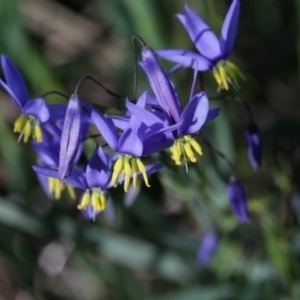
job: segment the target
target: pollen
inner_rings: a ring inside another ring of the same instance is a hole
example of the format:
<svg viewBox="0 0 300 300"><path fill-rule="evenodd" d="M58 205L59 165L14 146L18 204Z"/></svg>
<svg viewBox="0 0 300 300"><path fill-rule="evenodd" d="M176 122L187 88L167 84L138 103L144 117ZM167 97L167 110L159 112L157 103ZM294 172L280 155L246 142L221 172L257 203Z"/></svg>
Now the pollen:
<svg viewBox="0 0 300 300"><path fill-rule="evenodd" d="M76 207L80 210L86 210L90 204L91 204L94 210L95 211L99 212L103 211L106 207L107 200L106 199L105 193L100 189L102 188L92 188L86 190L83 195L80 204Z"/></svg>
<svg viewBox="0 0 300 300"><path fill-rule="evenodd" d="M26 144L29 140L30 136L32 136L32 139L39 143L43 142L42 131L39 122L39 120L35 117L31 115L23 115L22 113L22 115L18 117L14 124L14 127L13 132L20 133L18 140L19 142L23 137L23 140Z"/></svg>
<svg viewBox="0 0 300 300"><path fill-rule="evenodd" d="M123 155L118 158L114 165L112 177L111 181L113 186L117 186L119 182L120 181L124 181L124 191L127 192L130 184L131 179L132 177L133 187L137 187L138 178L138 174L141 173L143 177L145 183L147 187L151 187L150 186L147 175L146 168L142 161L137 157L135 157L131 155L125 154L127 155Z"/></svg>
<svg viewBox="0 0 300 300"><path fill-rule="evenodd" d="M74 200L75 198L75 192L73 187L60 181L59 179L51 177L49 177L48 180L48 189L50 193L54 196L54 199L59 200L63 191L64 191L66 187L70 197L70 198Z"/></svg>
<svg viewBox="0 0 300 300"><path fill-rule="evenodd" d="M181 161L182 157L184 158L185 162L186 163L187 163L187 159L192 162L196 162L197 160L194 151L200 155L203 155L201 147L197 141L195 139L188 135L185 136L176 140L174 144L170 149L171 153L171 157L174 161L176 165L181 165Z"/></svg>
<svg viewBox="0 0 300 300"><path fill-rule="evenodd" d="M234 64L228 61L222 60L221 59L216 65L213 70L213 75L218 85L218 91L223 90L224 90L228 91L230 85L234 87L236 90L240 89L239 80L240 79L245 80L245 77L238 67Z"/></svg>

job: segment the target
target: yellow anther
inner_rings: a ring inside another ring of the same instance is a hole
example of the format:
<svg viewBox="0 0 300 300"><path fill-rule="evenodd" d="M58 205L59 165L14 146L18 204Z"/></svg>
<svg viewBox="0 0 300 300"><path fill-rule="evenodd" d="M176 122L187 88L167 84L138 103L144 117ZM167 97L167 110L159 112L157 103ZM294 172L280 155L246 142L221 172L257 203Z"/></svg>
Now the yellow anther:
<svg viewBox="0 0 300 300"><path fill-rule="evenodd" d="M136 187L137 187L138 175L138 169L139 171L138 167L137 162L135 158L133 158L131 162L131 167L133 174L133 186Z"/></svg>
<svg viewBox="0 0 300 300"><path fill-rule="evenodd" d="M196 162L196 158L195 157L192 149L190 144L189 143L185 143L183 146L187 157L189 158L191 162Z"/></svg>
<svg viewBox="0 0 300 300"><path fill-rule="evenodd" d="M102 211L106 208L106 204L107 202L106 197L104 193L102 193L99 195L100 199L101 207L101 211Z"/></svg>
<svg viewBox="0 0 300 300"><path fill-rule="evenodd" d="M17 132L20 133L23 129L27 121L28 117L24 115L20 115L17 119L14 124L14 127L13 132Z"/></svg>
<svg viewBox="0 0 300 300"><path fill-rule="evenodd" d="M66 183L67 190L71 199L74 200L75 200L76 197L74 189L71 185L67 184Z"/></svg>
<svg viewBox="0 0 300 300"><path fill-rule="evenodd" d="M222 81L220 75L216 69L213 70L213 75L218 85L218 86L222 86Z"/></svg>
<svg viewBox="0 0 300 300"><path fill-rule="evenodd" d="M227 79L227 73L225 68L222 64L219 68L220 75L222 83L223 86L225 90L229 90L229 87Z"/></svg>
<svg viewBox="0 0 300 300"><path fill-rule="evenodd" d="M31 134L32 127L30 119L29 121L28 119L25 125L23 131L24 129L24 142L27 143Z"/></svg>
<svg viewBox="0 0 300 300"><path fill-rule="evenodd" d="M146 170L145 166L139 158L137 158L136 161L137 161L137 165L139 170L142 174L144 181L147 187L150 187L148 180L147 173L146 175Z"/></svg>
<svg viewBox="0 0 300 300"><path fill-rule="evenodd" d="M202 149L198 142L194 139L191 139L189 142L194 150L200 155L203 155Z"/></svg>
<svg viewBox="0 0 300 300"><path fill-rule="evenodd" d="M90 200L90 191L89 190L85 191L85 192L81 200L81 203L76 207L80 210L84 209L85 210L86 210L89 204Z"/></svg>
<svg viewBox="0 0 300 300"><path fill-rule="evenodd" d="M201 155L203 154L202 151L201 147L197 141L189 135L185 135L185 136L176 140L174 144L170 149L172 154L171 158L175 161L176 165L181 165L181 158L183 154L185 159L186 156L191 162L195 162L197 161L195 156L194 151ZM181 149L181 152L178 151L178 149Z"/></svg>
<svg viewBox="0 0 300 300"><path fill-rule="evenodd" d="M245 80L245 77L238 67L232 63L231 62L222 60L217 63L213 70L213 75L218 85L218 91L223 89L228 90L229 90L229 83L238 90L240 87L238 82L238 78L239 79Z"/></svg>
<svg viewBox="0 0 300 300"><path fill-rule="evenodd" d="M171 148L170 147L172 155L172 159L174 160L176 165L180 165L181 163L180 158L181 154L182 153L178 151L178 146L179 144L181 150L181 144L179 143L174 144Z"/></svg>
<svg viewBox="0 0 300 300"><path fill-rule="evenodd" d="M124 157L122 156L118 158L114 165L112 178L111 181L111 182L113 186L117 186L119 174L122 172L124 165Z"/></svg>
<svg viewBox="0 0 300 300"><path fill-rule="evenodd" d="M92 202L92 206L95 211L101 211L102 209L101 210L102 204L101 206L101 201L99 193L92 192L91 200Z"/></svg>
<svg viewBox="0 0 300 300"><path fill-rule="evenodd" d="M125 176L124 183L124 191L127 192L128 190L129 184L130 182L131 170L130 164L127 158L124 162L124 167L123 171Z"/></svg>
<svg viewBox="0 0 300 300"><path fill-rule="evenodd" d="M48 180L48 188L50 193L53 194L54 197L57 201L60 198L62 189L63 189L63 185L59 180L55 178L49 177Z"/></svg>
<svg viewBox="0 0 300 300"><path fill-rule="evenodd" d="M150 187L147 176L146 171L146 169L144 165L139 158L133 156L128 154L126 154L118 158L115 164L111 181L111 182L115 187L118 183L118 179L120 174L122 173L122 180L124 180L124 191L127 192L128 190L131 178L132 176L133 182L133 186L137 188L138 180L138 173L141 172L147 187Z"/></svg>
<svg viewBox="0 0 300 300"><path fill-rule="evenodd" d="M40 126L38 123L35 123L33 129L33 139L38 142L40 143L43 142L42 133Z"/></svg>

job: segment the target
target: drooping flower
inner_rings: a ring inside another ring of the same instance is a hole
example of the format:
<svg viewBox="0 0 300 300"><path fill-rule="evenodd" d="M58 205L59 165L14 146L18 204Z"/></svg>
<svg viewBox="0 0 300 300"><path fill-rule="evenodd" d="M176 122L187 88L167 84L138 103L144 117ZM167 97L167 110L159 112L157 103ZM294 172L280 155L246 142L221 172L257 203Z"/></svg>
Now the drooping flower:
<svg viewBox="0 0 300 300"><path fill-rule="evenodd" d="M38 142L43 142L43 134L41 124L47 122L50 117L49 107L43 98L37 98L30 100L28 91L24 80L22 76L16 67L10 59L5 55L1 55L1 61L3 72L5 77L6 83L0 79L0 84L7 92L12 98L16 105L21 109L22 113L20 117L15 121L13 131L20 133L19 140L23 138L24 142L28 142L30 135L33 139Z"/></svg>
<svg viewBox="0 0 300 300"><path fill-rule="evenodd" d="M78 209L86 211L84 216L94 217L98 213L104 210L106 206L106 199L105 190L111 187L110 181L111 173L111 166L112 162L110 157L102 148L97 146L90 160L89 161L85 171L79 170L75 168L71 170L70 175L62 180L62 183L81 189L86 190L81 197L80 205L78 205ZM54 179L59 180L59 172L55 169L47 167L34 165L33 168L35 172Z"/></svg>
<svg viewBox="0 0 300 300"><path fill-rule="evenodd" d="M202 267L204 267L209 263L213 256L218 246L219 239L218 235L216 231L207 231L202 238L197 254L197 263Z"/></svg>
<svg viewBox="0 0 300 300"><path fill-rule="evenodd" d="M102 148L103 147L96 146L95 150L86 167L85 171L73 168L70 173L70 175L62 180L62 182L71 186L74 187L85 190L81 197L80 204L77 206L79 210L82 210L85 217L89 219L94 219L96 215L105 209L107 204L107 194L106 190L114 186L111 180L113 160ZM58 170L41 166L33 166L34 171L51 178L59 178ZM148 166L146 171L150 173L157 171L157 166L151 165L153 166ZM137 175L141 175L140 171Z"/></svg>
<svg viewBox="0 0 300 300"><path fill-rule="evenodd" d="M251 122L247 127L245 134L246 138L247 148L248 157L254 170L258 170L260 168L262 161L262 137L260 132L258 128L255 124L255 123Z"/></svg>
<svg viewBox="0 0 300 300"><path fill-rule="evenodd" d="M235 215L239 220L240 222L244 223L248 223L249 219L247 207L247 202L246 193L244 188L242 184L233 176L231 176L227 191L229 202L232 210Z"/></svg>
<svg viewBox="0 0 300 300"><path fill-rule="evenodd" d="M61 180L68 176L74 164L74 160L78 149L81 137L81 121L82 108L81 101L78 94L72 94L70 98L68 103L62 131L59 156L59 164L58 169L59 177Z"/></svg>
<svg viewBox="0 0 300 300"><path fill-rule="evenodd" d="M199 131L209 117L213 117L212 114L218 114L218 110L209 115L209 105L208 100L204 91L193 96L193 88L196 77L194 79L190 100L184 110L182 110L180 102L174 89L173 85L167 75L161 67L153 50L148 46L142 47L142 59L143 67L160 108L164 114L164 119L162 124L165 128L177 125L172 131L167 130L168 138L173 142L170 148L172 155L172 159L180 166L182 157L187 158L192 162L196 161L194 152L202 155L201 147L191 135ZM128 109L142 121L145 125L149 126L156 115L152 112L127 101L126 104Z"/></svg>
<svg viewBox="0 0 300 300"><path fill-rule="evenodd" d="M145 182L146 186L150 187L147 175L148 171L148 167L152 167L152 165L147 167L144 164L141 159L142 156L147 156L158 151L155 142L149 139L149 136L156 134L155 137L160 141L159 130L154 123L152 128L145 126L137 116L131 115L121 135L119 134L114 126L113 120L105 117L100 113L92 109L90 111L90 118L104 138L107 143L112 149L118 153L117 161L114 164L111 182L115 186L119 183L124 181L124 189L127 193L131 178L135 187L137 186L137 182L138 174L141 173ZM145 107L146 103L147 93L143 93L136 104ZM153 165L154 171L159 170L163 165L159 163ZM163 122L159 120L161 124ZM160 128L164 126L161 125Z"/></svg>
<svg viewBox="0 0 300 300"><path fill-rule="evenodd" d="M233 0L223 23L220 40L216 36L211 29L198 14L185 5L184 14L177 14L178 18L185 28L195 46L200 53L200 54L191 51L178 49L160 50L156 53L163 58L178 63L171 72L174 72L182 67L189 67L199 71L205 71L211 69L220 89L229 90L229 83L239 89L238 78L244 79L243 75L237 66L227 60L227 58L232 52L235 40L239 16L240 10L240 0Z"/></svg>

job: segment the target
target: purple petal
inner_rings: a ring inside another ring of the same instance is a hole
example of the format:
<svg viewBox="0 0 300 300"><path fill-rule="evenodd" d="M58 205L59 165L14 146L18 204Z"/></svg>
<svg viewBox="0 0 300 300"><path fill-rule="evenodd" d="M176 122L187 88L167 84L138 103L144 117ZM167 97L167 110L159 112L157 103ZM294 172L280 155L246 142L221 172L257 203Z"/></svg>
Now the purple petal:
<svg viewBox="0 0 300 300"><path fill-rule="evenodd" d="M111 187L111 181L112 161L108 154L101 148L103 147L96 146L96 147L92 156L88 164L86 171L86 176L89 188L95 187L99 187L105 189Z"/></svg>
<svg viewBox="0 0 300 300"><path fill-rule="evenodd" d="M180 108L170 81L168 77L161 67L155 54L153 50L147 46L142 47L142 56L143 66L147 76L152 89L155 95L158 102L165 112L177 122L180 117Z"/></svg>
<svg viewBox="0 0 300 300"><path fill-rule="evenodd" d="M50 115L50 116L49 120L54 121L56 121L65 118L67 106L64 104L49 104L48 107Z"/></svg>
<svg viewBox="0 0 300 300"><path fill-rule="evenodd" d="M254 170L258 170L260 168L262 161L263 154L262 147L262 137L260 132L257 126L252 122L247 126L247 127L246 133L245 131L247 147L248 157Z"/></svg>
<svg viewBox="0 0 300 300"><path fill-rule="evenodd" d="M200 129L205 122L206 120L209 108L209 103L205 93L201 92L193 97L189 102L185 108L181 116L182 125L181 126L178 130L178 135L181 136L188 134L192 134L195 133L200 130Z"/></svg>
<svg viewBox="0 0 300 300"><path fill-rule="evenodd" d="M213 63L205 57L201 55L191 51L178 49L170 49L166 50L159 50L155 51L158 56L170 61L180 64L175 68L177 69L172 69L171 74L172 74L177 71L178 67L187 67L200 71L205 71L210 69L213 67Z"/></svg>
<svg viewBox="0 0 300 300"><path fill-rule="evenodd" d="M114 150L117 151L117 145L119 137L119 136L115 128L112 120L103 116L102 114L98 112L93 109L90 113L90 117L92 121L98 129L101 134L110 147Z"/></svg>
<svg viewBox="0 0 300 300"><path fill-rule="evenodd" d="M125 102L127 108L130 112L141 120L144 124L148 126L152 126L153 124L160 123L164 125L164 123L161 119L151 112L147 110L128 101Z"/></svg>
<svg viewBox="0 0 300 300"><path fill-rule="evenodd" d="M205 233L201 241L200 246L198 250L197 257L197 262L201 267L205 267L208 264L212 258L217 248L219 239L218 234L214 231L210 231L206 233Z"/></svg>
<svg viewBox="0 0 300 300"><path fill-rule="evenodd" d="M210 110L209 109L205 123L210 121L216 118L216 116L217 118L220 112L220 108L214 108Z"/></svg>
<svg viewBox="0 0 300 300"><path fill-rule="evenodd" d="M151 174L155 172L156 172L162 168L163 168L164 164L162 163L153 163L155 164L147 165L146 168L146 172L147 174Z"/></svg>
<svg viewBox="0 0 300 300"><path fill-rule="evenodd" d="M32 115L36 117L41 123L47 122L49 120L50 114L48 107L48 105L44 99L40 98L37 98L26 102L22 110L24 114L28 115Z"/></svg>
<svg viewBox="0 0 300 300"><path fill-rule="evenodd" d="M222 54L223 58L225 58L231 54L235 40L240 11L240 1L238 0L233 0L233 1L228 11L224 21L223 24L221 34L220 42Z"/></svg>
<svg viewBox="0 0 300 300"><path fill-rule="evenodd" d="M234 177L232 175L227 191L228 197L232 211L239 220L239 221L243 223L247 223L249 222L249 218L247 208L247 201L246 194L244 188L240 182Z"/></svg>
<svg viewBox="0 0 300 300"><path fill-rule="evenodd" d="M77 94L72 94L69 100L67 108L66 115L63 126L62 133L60 148L59 161L59 178L63 179L67 177L72 169L77 152L80 141L81 127L81 100Z"/></svg>
<svg viewBox="0 0 300 300"><path fill-rule="evenodd" d="M127 193L124 194L124 206L128 208L129 207L134 203L136 199L140 192L141 186L139 183L137 187L135 187L132 185L129 186Z"/></svg>
<svg viewBox="0 0 300 300"><path fill-rule="evenodd" d="M178 17L181 22L187 31L191 39L195 46L201 54L211 60L215 60L221 56L220 44L216 36L212 31L208 25L204 22L202 18L198 15L186 5L185 6L184 16L180 14Z"/></svg>
<svg viewBox="0 0 300 300"><path fill-rule="evenodd" d="M88 187L85 175L85 173L76 169L73 169L68 177L62 180L62 182L63 182L77 188L83 189L87 189ZM58 170L51 168L41 166L33 165L33 170L38 173L44 175L48 177L51 177L59 179L59 175Z"/></svg>
<svg viewBox="0 0 300 300"><path fill-rule="evenodd" d="M122 130L122 131L126 129L128 127L128 123L129 119L128 117L112 117L111 119L115 127L117 127L117 128Z"/></svg>
<svg viewBox="0 0 300 300"><path fill-rule="evenodd" d="M119 140L118 145L118 152L126 154L130 154L134 156L140 157L142 155L143 151L143 144L141 138L138 133L137 130L134 130L129 128L125 131L124 131Z"/></svg>
<svg viewBox="0 0 300 300"><path fill-rule="evenodd" d="M5 55L1 55L1 62L4 74L8 89L6 89L9 94L13 97L18 107L22 108L29 99L28 91L24 80L20 72L19 71L10 59ZM5 88L2 81L1 85Z"/></svg>
<svg viewBox="0 0 300 300"><path fill-rule="evenodd" d="M32 142L32 145L37 154L44 165L48 167L53 167L57 168L59 159L58 160L59 154L59 143L45 144L44 142L42 143Z"/></svg>

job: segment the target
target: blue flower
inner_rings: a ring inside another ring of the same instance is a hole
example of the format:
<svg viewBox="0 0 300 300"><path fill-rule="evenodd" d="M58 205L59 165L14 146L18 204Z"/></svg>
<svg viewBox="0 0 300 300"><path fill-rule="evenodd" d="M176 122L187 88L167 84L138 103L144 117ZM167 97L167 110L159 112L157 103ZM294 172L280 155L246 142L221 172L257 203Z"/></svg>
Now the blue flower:
<svg viewBox="0 0 300 300"><path fill-rule="evenodd" d="M127 193L131 178L133 178L133 185L137 187L137 177L140 172L142 175L146 186L150 187L148 180L147 173L159 170L163 165L159 163L152 165L146 167L140 158L143 156L147 156L158 151L153 140L149 138L159 131L156 125L154 123L153 129L145 126L137 116L131 115L127 122L120 124L124 127L122 135L119 134L114 126L113 120L105 117L100 113L93 109L89 111L91 121L93 122L107 143L118 155L113 168L113 172L111 180L113 185L115 186L124 180L124 189ZM136 104L143 107L146 105L147 93L143 93ZM155 138L160 139L159 134L156 134Z"/></svg>
<svg viewBox="0 0 300 300"><path fill-rule="evenodd" d="M62 182L73 187L85 190L85 191L81 197L80 204L78 205L78 209L85 210L85 216L89 218L94 218L96 214L104 210L106 206L106 197L105 190L111 187L110 179L111 177L111 169L112 161L109 155L100 147L96 146L94 153L89 161L85 171L83 171L73 168L68 177L62 180ZM56 169L40 166L33 166L34 171L38 173L46 176L49 178L59 179L59 173Z"/></svg>
<svg viewBox="0 0 300 300"><path fill-rule="evenodd" d="M239 89L238 78L245 79L239 68L225 59L231 54L235 40L240 10L240 0L233 0L223 23L220 40L216 36L208 25L204 22L205 21L186 5L185 6L184 14L177 14L178 18L185 28L196 48L201 54L186 50L175 49L163 50L157 51L157 54L163 58L178 63L171 72L174 72L182 67L189 67L199 71L205 71L211 69L220 89L229 90L229 83Z"/></svg>
<svg viewBox="0 0 300 300"><path fill-rule="evenodd" d="M20 133L19 141L24 136L24 142L28 142L30 135L37 142L43 142L43 133L40 124L48 121L50 117L50 113L49 108L47 104L44 99L38 98L30 100L27 88L24 80L22 76L16 67L9 58L5 55L1 55L1 62L6 82L7 83L3 82L0 78L0 84L8 93L12 98L16 105L21 109L22 113L20 117L15 121L14 126L14 132Z"/></svg>
<svg viewBox="0 0 300 300"><path fill-rule="evenodd" d="M233 176L230 178L230 182L227 191L229 202L232 210L235 215L239 220L240 222L244 223L248 223L249 219L247 207L247 200L245 190L242 184Z"/></svg>
<svg viewBox="0 0 300 300"><path fill-rule="evenodd" d="M207 231L202 238L197 254L197 263L202 267L204 267L209 263L213 256L218 246L219 240L219 239L218 235L216 231Z"/></svg>
<svg viewBox="0 0 300 300"><path fill-rule="evenodd" d="M147 46L142 47L142 59L143 67L155 96L160 109L165 116L159 118L155 113L133 104L128 101L126 103L128 109L142 121L145 125L150 126L154 123L159 124L159 119L164 129L164 133L171 144L170 149L172 154L172 158L178 166L181 164L181 157L187 158L194 163L196 160L194 153L195 152L202 156L202 151L200 145L191 135L199 131L206 121L217 116L219 111L218 109L214 110L209 113L209 103L204 91L193 96L193 88L190 99L186 107L182 110L179 99L171 81L161 67L153 50ZM195 82L196 78L194 77L193 87Z"/></svg>
<svg viewBox="0 0 300 300"><path fill-rule="evenodd" d="M245 134L246 138L247 148L248 157L254 170L258 170L260 168L262 161L263 154L262 151L262 137L260 132L257 126L252 122L247 126L247 128Z"/></svg>

